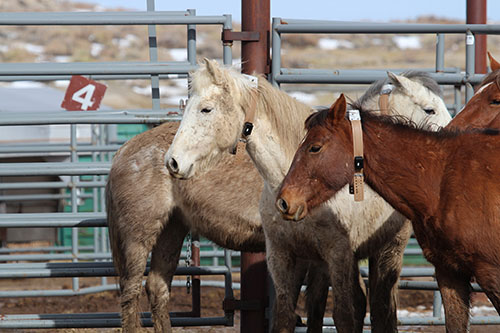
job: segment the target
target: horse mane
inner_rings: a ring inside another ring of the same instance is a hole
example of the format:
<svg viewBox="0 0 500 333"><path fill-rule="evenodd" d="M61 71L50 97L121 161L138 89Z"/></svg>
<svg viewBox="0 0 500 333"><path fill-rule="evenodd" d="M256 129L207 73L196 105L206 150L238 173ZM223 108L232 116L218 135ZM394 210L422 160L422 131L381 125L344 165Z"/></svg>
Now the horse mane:
<svg viewBox="0 0 500 333"><path fill-rule="evenodd" d="M443 128L438 131L433 131L431 128L431 124L425 123L417 124L408 117L401 115L382 115L372 110L364 110L360 102L350 103L351 108L360 111L362 125L371 122L377 122L405 130L415 131L428 133L431 136L438 138L450 138L470 133L473 134L498 135L500 134L500 129L469 128L462 129L458 128ZM308 130L315 126L324 124L328 114L328 109L323 109L310 115L305 122L305 129Z"/></svg>
<svg viewBox="0 0 500 333"><path fill-rule="evenodd" d="M435 94L440 97L442 97L442 90L435 80L433 80L429 73L421 71L410 70L403 73L400 75L417 82L421 84ZM385 78L377 81L369 87L365 93L359 98L357 102L361 105L365 105L365 103L375 97L379 97L382 87L390 82L389 78ZM395 86L396 91L400 87Z"/></svg>
<svg viewBox="0 0 500 333"><path fill-rule="evenodd" d="M313 112L312 108L273 86L263 77L259 77L259 83L258 90L261 97L258 101L261 105L260 110L266 110L266 114L272 125L276 130L280 138L286 138L290 144L285 150L293 156L298 145L303 138L304 134L301 119L304 119ZM251 105L249 100L245 105Z"/></svg>
<svg viewBox="0 0 500 333"><path fill-rule="evenodd" d="M485 86L495 81L496 81L497 77L500 76L500 70L497 70L490 73L485 77L476 91Z"/></svg>

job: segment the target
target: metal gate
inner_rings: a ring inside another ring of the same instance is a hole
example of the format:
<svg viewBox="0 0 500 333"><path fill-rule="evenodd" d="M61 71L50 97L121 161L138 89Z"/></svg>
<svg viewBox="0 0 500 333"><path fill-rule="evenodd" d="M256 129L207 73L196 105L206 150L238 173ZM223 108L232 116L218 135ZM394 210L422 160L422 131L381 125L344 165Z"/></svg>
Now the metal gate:
<svg viewBox="0 0 500 333"><path fill-rule="evenodd" d="M55 111L41 113L31 112L24 113L6 112L1 114L0 126L23 126L68 124L70 143L37 145L21 144L0 146L0 155L49 152L64 154L70 161L60 162L0 163L0 177L63 176L67 178L51 182L0 182L0 190L9 190L43 188L66 189L70 212L44 213L14 213L0 214L0 228L71 228L71 246L32 248L28 250L39 254L23 254L23 249L0 248L0 262L12 262L0 264L0 279L43 277L48 278L73 277L72 288L63 290L0 291L0 297L71 296L118 289L116 285L107 283L106 277L115 275L108 247L103 192L110 165L110 156L122 144L112 136L112 124L153 124L180 120L181 109L162 109L160 105L159 82L174 75L186 77L188 72L196 68L196 25L219 25L222 31L232 31L231 15L197 16L194 10L178 12L154 12L154 1L148 0L148 12L64 13L0 13L0 26L49 25L143 25L148 27L150 62L82 63L0 63L0 81L43 81L68 80L73 75L86 75L98 80L151 79L152 108L142 110L110 110L95 112L75 112ZM447 107L456 112L462 108L461 87L465 87L466 101L474 94L471 84L479 83L483 76L474 72L474 34L500 34L500 25L386 24L301 20L274 18L272 28L272 62L270 80L275 85L291 83L369 84L386 76L385 70L302 69L281 67L281 35L292 33L358 33L362 34L389 33L436 34L436 67L428 70L440 84L452 86L455 93L454 103ZM119 327L119 313L96 314L81 313L77 314L31 315L4 315L0 321L0 328L50 328ZM185 25L187 30L187 62L162 62L157 59L156 25ZM436 282L418 282L405 280L406 277L432 277L434 272L433 268L414 268L404 267L399 288L435 290L433 317L400 318L401 325L444 325L444 319L441 315L441 304ZM445 35L449 33L464 33L466 42L465 70L444 67ZM230 255L216 250L205 255L226 258L226 266L192 267L178 267L177 275L223 275L225 279L226 298L232 298ZM172 318L173 325L233 325L232 315L228 313L223 316L211 318ZM90 144L78 144L77 125L91 124L92 140ZM78 228L94 228L94 240L90 246L79 245ZM90 287L81 287L79 277L102 277L101 284ZM78 201L88 197L93 199L92 212L78 212ZM472 324L500 324L500 317L473 317ZM224 63L232 64L231 43L221 42ZM32 200L50 197L31 197L20 195L15 200ZM408 248L406 255L421 254L419 249ZM145 325L151 325L150 316L145 314ZM368 277L366 266L361 268L363 276ZM88 161L79 161L82 155L88 156ZM332 320L325 319L325 325L333 325ZM3 195L0 202L10 199Z"/></svg>

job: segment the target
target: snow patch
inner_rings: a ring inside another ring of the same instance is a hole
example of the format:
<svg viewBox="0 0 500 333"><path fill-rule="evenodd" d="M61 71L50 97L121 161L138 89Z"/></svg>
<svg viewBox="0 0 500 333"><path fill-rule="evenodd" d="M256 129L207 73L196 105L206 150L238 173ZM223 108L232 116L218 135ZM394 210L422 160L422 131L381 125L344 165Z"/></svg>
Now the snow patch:
<svg viewBox="0 0 500 333"><path fill-rule="evenodd" d="M9 87L14 88L22 89L33 88L39 88L46 87L46 85L40 82L30 81L15 81L11 83L10 82Z"/></svg>
<svg viewBox="0 0 500 333"><path fill-rule="evenodd" d="M104 45L99 43L92 43L91 46L90 52L91 56L96 57L98 57L104 48Z"/></svg>
<svg viewBox="0 0 500 333"><path fill-rule="evenodd" d="M309 94L302 92L297 91L293 92L289 92L288 94L299 101L304 103L307 104L312 104L316 102L316 98L313 94Z"/></svg>
<svg viewBox="0 0 500 333"><path fill-rule="evenodd" d="M333 50L343 48L351 49L354 48L354 44L351 42L347 40L340 40L328 38L320 38L318 42L318 46L322 49L327 50Z"/></svg>
<svg viewBox="0 0 500 333"><path fill-rule="evenodd" d="M22 47L29 52L32 53L39 55L43 54L44 52L44 48L43 46L27 43L26 44L22 44Z"/></svg>
<svg viewBox="0 0 500 333"><path fill-rule="evenodd" d="M174 48L169 50L170 55L174 61L187 61L187 49L183 48Z"/></svg>
<svg viewBox="0 0 500 333"><path fill-rule="evenodd" d="M61 63L70 62L71 57L69 56L55 56L54 59L55 62Z"/></svg>
<svg viewBox="0 0 500 333"><path fill-rule="evenodd" d="M403 49L416 49L421 48L421 44L420 37L418 36L394 36L393 39L394 43L396 44L398 48Z"/></svg>

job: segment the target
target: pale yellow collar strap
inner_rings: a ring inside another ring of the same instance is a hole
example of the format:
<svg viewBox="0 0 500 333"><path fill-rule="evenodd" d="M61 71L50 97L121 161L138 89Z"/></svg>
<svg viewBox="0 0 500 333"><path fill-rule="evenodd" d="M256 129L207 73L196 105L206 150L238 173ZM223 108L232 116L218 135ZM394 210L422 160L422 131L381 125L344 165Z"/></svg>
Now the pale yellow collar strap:
<svg viewBox="0 0 500 333"><path fill-rule="evenodd" d="M395 86L389 83L384 85L383 86L380 93L379 100L379 106L381 114L386 115L390 114L389 113L389 97L391 93Z"/></svg>
<svg viewBox="0 0 500 333"><path fill-rule="evenodd" d="M364 166L363 149L363 135L362 130L361 119L359 110L347 110L348 114L349 120L351 124L353 137L354 166L354 170L355 169L352 187L350 188L351 194L354 194L354 201L363 201L364 197L364 191L363 187L364 181L364 177L363 170Z"/></svg>

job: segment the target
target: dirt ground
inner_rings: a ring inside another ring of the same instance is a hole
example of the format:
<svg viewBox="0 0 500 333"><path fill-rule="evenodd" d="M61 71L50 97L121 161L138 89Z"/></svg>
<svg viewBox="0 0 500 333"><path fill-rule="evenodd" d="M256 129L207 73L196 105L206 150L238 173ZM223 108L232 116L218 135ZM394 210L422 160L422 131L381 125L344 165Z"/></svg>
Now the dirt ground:
<svg viewBox="0 0 500 333"><path fill-rule="evenodd" d="M0 316L8 314L65 313L104 312L119 312L119 298L117 290L74 297L18 298L0 299ZM9 279L0 281L0 289L5 290L34 289L67 289L71 288L71 279L60 278L58 279ZM399 295L399 308L414 313L432 310L433 291L420 291L400 290ZM202 287L201 296L202 316L223 316L222 303L224 292L222 288ZM173 292L172 311L191 311L191 296L187 294L186 287L174 287ZM174 332L239 332L239 312L235 313L235 327L229 327L174 328ZM121 329L111 329L72 329L48 330L44 329L32 330L5 330L2 332L50 332L54 331L61 332L119 332ZM400 332L444 332L444 327L400 327ZM470 331L476 333L499 332L500 327L486 326L475 326ZM483 294L473 294L473 306L491 305ZM99 278L80 278L80 286L85 287L99 284ZM297 310L300 315L305 316L304 305L304 295L301 295ZM144 291L141 300L141 311L149 311L146 295ZM326 315L330 317L332 305L330 297ZM108 283L115 283L116 278L108 278ZM235 297L239 300L239 291L235 290ZM184 281L185 278L177 277ZM235 276L235 282L239 277ZM152 331L151 327L148 331Z"/></svg>

